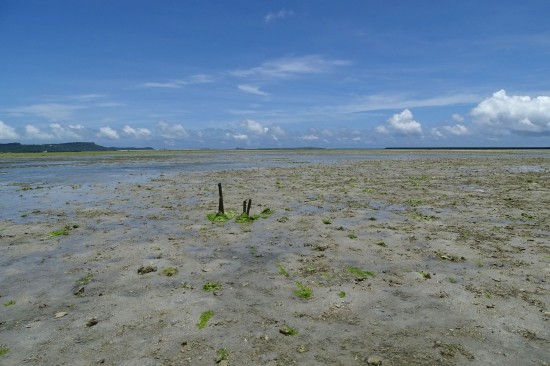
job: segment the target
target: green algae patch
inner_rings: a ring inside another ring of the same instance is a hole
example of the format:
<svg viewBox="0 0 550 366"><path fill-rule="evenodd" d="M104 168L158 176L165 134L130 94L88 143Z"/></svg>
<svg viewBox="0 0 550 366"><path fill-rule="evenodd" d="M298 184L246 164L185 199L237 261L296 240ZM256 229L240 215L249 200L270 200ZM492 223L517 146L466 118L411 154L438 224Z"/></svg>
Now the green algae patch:
<svg viewBox="0 0 550 366"><path fill-rule="evenodd" d="M48 235L49 238L65 235L63 236L69 235L69 227L65 227L65 228L57 230L51 231Z"/></svg>
<svg viewBox="0 0 550 366"><path fill-rule="evenodd" d="M61 236L65 236L69 235L70 230L79 228L79 226L78 224L74 224L72 225L68 225L61 229L50 231L52 232L48 233L47 238L51 238Z"/></svg>
<svg viewBox="0 0 550 366"><path fill-rule="evenodd" d="M237 215L234 211L228 211L224 213L220 212L219 212L207 214L207 216L208 220L212 222L223 223L232 219Z"/></svg>
<svg viewBox="0 0 550 366"><path fill-rule="evenodd" d="M197 323L197 327L200 329L202 329L206 326L208 322L214 315L214 311L213 310L209 310L204 312L200 315L199 323Z"/></svg>
<svg viewBox="0 0 550 366"><path fill-rule="evenodd" d="M286 325L282 325L279 329L279 333L280 333L286 336L293 336L298 334L298 331L295 329L285 324Z"/></svg>
<svg viewBox="0 0 550 366"><path fill-rule="evenodd" d="M203 285L203 290L208 292L212 292L221 290L222 286L220 283L219 283L208 282Z"/></svg>
<svg viewBox="0 0 550 366"><path fill-rule="evenodd" d="M0 348L0 356L7 354L9 351L9 349L7 348Z"/></svg>
<svg viewBox="0 0 550 366"><path fill-rule="evenodd" d="M217 363L221 363L221 361L228 360L228 353L227 349L223 348L218 350L217 349L215 361Z"/></svg>
<svg viewBox="0 0 550 366"><path fill-rule="evenodd" d="M3 304L5 307L12 306L16 304L16 301L12 300L9 301Z"/></svg>
<svg viewBox="0 0 550 366"><path fill-rule="evenodd" d="M295 283L297 288L298 289L294 290L294 294L299 297L305 299L309 299L313 297L313 290L302 283L302 282L298 281Z"/></svg>
<svg viewBox="0 0 550 366"><path fill-rule="evenodd" d="M267 209L262 210L259 215L262 218L267 218L273 214L275 212L271 209L269 208L265 208Z"/></svg>
<svg viewBox="0 0 550 366"><path fill-rule="evenodd" d="M269 217L273 214L274 211L269 208L267 208L263 210L258 214L250 215L245 212L244 212L235 218L235 221L239 223L249 223L261 218L265 219Z"/></svg>
<svg viewBox="0 0 550 366"><path fill-rule="evenodd" d="M369 271L365 271L359 268L351 266L349 266L346 268L348 272L355 276L357 280L364 280L368 278L369 277L374 277L375 275L374 273Z"/></svg>
<svg viewBox="0 0 550 366"><path fill-rule="evenodd" d="M410 215L410 217L414 219L418 219L428 221L432 221L437 219L437 217L432 215L426 215L416 212Z"/></svg>
<svg viewBox="0 0 550 366"><path fill-rule="evenodd" d="M276 266L279 270L279 273L284 276L287 277L289 277L289 273L288 272L281 263L277 263Z"/></svg>
<svg viewBox="0 0 550 366"><path fill-rule="evenodd" d="M87 275L82 277L78 279L76 283L77 283L78 286L83 286L89 284L93 279L93 274L89 274Z"/></svg>
<svg viewBox="0 0 550 366"><path fill-rule="evenodd" d="M249 215L243 212L243 213L235 218L235 221L238 223L250 223L256 220L256 219L260 217L257 215Z"/></svg>
<svg viewBox="0 0 550 366"><path fill-rule="evenodd" d="M160 275L163 275L169 277L174 276L178 274L178 269L173 267L170 267L166 268L160 272Z"/></svg>

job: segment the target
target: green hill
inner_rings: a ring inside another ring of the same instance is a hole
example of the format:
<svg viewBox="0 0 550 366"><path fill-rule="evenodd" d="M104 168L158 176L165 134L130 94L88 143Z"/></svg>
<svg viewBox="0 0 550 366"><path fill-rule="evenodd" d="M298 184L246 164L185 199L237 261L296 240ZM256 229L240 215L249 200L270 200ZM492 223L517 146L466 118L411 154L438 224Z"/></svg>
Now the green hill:
<svg viewBox="0 0 550 366"><path fill-rule="evenodd" d="M72 143L49 144L33 144L25 145L18 143L14 143L0 144L0 153L31 153L54 152L77 152L100 151L138 150L154 150L150 147L142 148L136 148L132 147L124 148L106 147L98 145L92 142L70 142Z"/></svg>

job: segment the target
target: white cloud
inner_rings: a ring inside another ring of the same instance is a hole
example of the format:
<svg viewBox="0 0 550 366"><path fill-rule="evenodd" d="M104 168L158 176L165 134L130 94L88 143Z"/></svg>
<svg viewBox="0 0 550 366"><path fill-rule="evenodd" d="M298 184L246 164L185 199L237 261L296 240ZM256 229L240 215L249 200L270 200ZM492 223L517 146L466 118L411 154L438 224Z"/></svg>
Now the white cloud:
<svg viewBox="0 0 550 366"><path fill-rule="evenodd" d="M53 135L58 139L65 140L69 139L70 140L81 140L82 136L83 126L79 125L71 125L65 126L58 123L53 123L49 125L49 126Z"/></svg>
<svg viewBox="0 0 550 366"><path fill-rule="evenodd" d="M449 135L458 136L462 136L470 134L470 132L468 128L464 125L460 124L456 124L452 126L447 125L439 127L436 127L431 129L432 135L433 135L438 138L443 138L448 136Z"/></svg>
<svg viewBox="0 0 550 366"><path fill-rule="evenodd" d="M158 134L162 137L167 139L184 138L189 136L189 135L185 128L180 124L170 124L164 121L159 121L156 126Z"/></svg>
<svg viewBox="0 0 550 366"><path fill-rule="evenodd" d="M269 95L269 94L260 90L258 86L246 84L240 84L242 85L238 85L238 89L244 92L252 94L264 96Z"/></svg>
<svg viewBox="0 0 550 366"><path fill-rule="evenodd" d="M444 129L450 133L457 136L461 135L465 135L469 134L469 131L467 127L461 124L457 124L453 126L443 126Z"/></svg>
<svg viewBox="0 0 550 366"><path fill-rule="evenodd" d="M452 115L452 119L457 122L462 122L464 121L464 117L462 115L458 114L457 115L456 113Z"/></svg>
<svg viewBox="0 0 550 366"><path fill-rule="evenodd" d="M481 102L470 112L476 123L482 126L485 126L502 133L507 133L511 131L538 133L546 133L550 132L550 96L540 96L533 98L526 96L508 96L504 90L500 90Z"/></svg>
<svg viewBox="0 0 550 366"><path fill-rule="evenodd" d="M122 131L125 136L136 138L149 138L152 134L150 130L145 128L135 128L128 126L130 125L125 125Z"/></svg>
<svg viewBox="0 0 550 366"><path fill-rule="evenodd" d="M259 122L253 120L247 119L242 122L243 128L244 126L247 130L247 131L251 132L255 134L263 134L267 133L269 129L267 127L263 127Z"/></svg>
<svg viewBox="0 0 550 366"><path fill-rule="evenodd" d="M319 137L315 135L311 134L303 136L300 138L305 141L314 141L319 140Z"/></svg>
<svg viewBox="0 0 550 366"><path fill-rule="evenodd" d="M267 23L279 19L283 19L290 16L294 15L294 12L291 10L287 10L283 8L277 12L270 12L265 16L264 17L264 21Z"/></svg>
<svg viewBox="0 0 550 366"><path fill-rule="evenodd" d="M104 97L104 95L95 93L88 93L90 94L75 95L66 97L69 99L84 101L93 100Z"/></svg>
<svg viewBox="0 0 550 366"><path fill-rule="evenodd" d="M45 140L49 140L54 139L55 136L51 134L44 132L37 127L33 125L27 125L25 128L25 133L26 137L32 139Z"/></svg>
<svg viewBox="0 0 550 366"><path fill-rule="evenodd" d="M423 131L420 123L414 120L413 114L407 109L398 114L395 114L387 120L389 126L378 126L376 129L377 132L385 134L394 133L408 135L415 134L419 134Z"/></svg>
<svg viewBox="0 0 550 366"><path fill-rule="evenodd" d="M10 140L17 139L20 137L17 133L14 128L6 124L2 121L0 121L0 140Z"/></svg>
<svg viewBox="0 0 550 366"><path fill-rule="evenodd" d="M231 72L234 76L245 77L258 76L263 77L282 78L302 74L322 73L327 71L336 66L348 65L350 62L343 60L327 60L318 55L307 55L309 56L295 57L290 57L277 59L264 62L262 65L248 69L235 70Z"/></svg>
<svg viewBox="0 0 550 366"><path fill-rule="evenodd" d="M98 132L97 137L110 139L114 140L119 139L119 136L117 131L109 127L101 127L99 130L99 134Z"/></svg>
<svg viewBox="0 0 550 366"><path fill-rule="evenodd" d="M335 113L357 113L380 110L422 107L426 107L445 106L478 102L480 98L478 95L470 94L460 94L419 99L411 98L401 95L380 94L382 95L374 95L363 97L357 102L339 106L322 107L319 112Z"/></svg>
<svg viewBox="0 0 550 366"><path fill-rule="evenodd" d="M186 79L174 79L162 82L147 82L143 83L138 87L145 88L158 88L175 89L184 87L185 85L196 84L210 83L215 81L215 78L209 75L205 74L195 74Z"/></svg>
<svg viewBox="0 0 550 366"><path fill-rule="evenodd" d="M270 131L271 135L272 135L275 137L282 137L286 135L286 132L279 126L274 125L276 126L271 126Z"/></svg>
<svg viewBox="0 0 550 366"><path fill-rule="evenodd" d="M230 132L226 133L226 136L230 138L234 139L238 141L244 141L248 140L248 136L246 134L232 133L228 133Z"/></svg>
<svg viewBox="0 0 550 366"><path fill-rule="evenodd" d="M8 113L9 112L15 115L21 116L25 116L30 115L44 118L55 121L58 120L64 120L70 118L72 115L72 111L84 108L81 106L70 105L55 103L45 103L43 104L39 104L24 106L8 109Z"/></svg>
<svg viewBox="0 0 550 366"><path fill-rule="evenodd" d="M167 89L179 88L183 87L186 83L184 81L180 80L171 80L173 81L159 82L147 82L140 85L141 87L146 88L169 88Z"/></svg>

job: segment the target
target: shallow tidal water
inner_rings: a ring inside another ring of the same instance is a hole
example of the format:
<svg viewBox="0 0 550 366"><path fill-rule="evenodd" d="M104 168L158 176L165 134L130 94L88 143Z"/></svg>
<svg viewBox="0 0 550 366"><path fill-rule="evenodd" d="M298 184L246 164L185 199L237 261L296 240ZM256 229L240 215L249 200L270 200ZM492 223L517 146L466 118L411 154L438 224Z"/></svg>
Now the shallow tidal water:
<svg viewBox="0 0 550 366"><path fill-rule="evenodd" d="M184 173L196 173L233 170L242 170L317 164L334 164L365 160L404 160L449 158L462 159L473 159L487 157L509 158L550 156L550 152L542 150L498 151L466 151L382 150L299 150L277 151L216 151L172 151L132 152L97 154L41 154L20 156L10 155L0 156L0 207L3 220L19 220L28 216L29 211L46 209L58 209L75 202L86 203L108 200L110 196L119 197L125 193L116 190L116 184L126 183L133 184L145 183L156 178ZM507 168L511 173L540 172L543 167L517 164Z"/></svg>

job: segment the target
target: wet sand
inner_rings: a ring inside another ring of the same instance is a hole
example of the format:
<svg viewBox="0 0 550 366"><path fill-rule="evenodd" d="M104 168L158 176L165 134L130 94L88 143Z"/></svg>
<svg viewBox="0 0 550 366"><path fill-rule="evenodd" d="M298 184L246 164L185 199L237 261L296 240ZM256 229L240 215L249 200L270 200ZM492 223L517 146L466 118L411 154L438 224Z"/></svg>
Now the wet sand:
<svg viewBox="0 0 550 366"><path fill-rule="evenodd" d="M358 161L335 164L289 164L288 168L250 169L162 176L142 182L122 182L107 186L97 185L80 194L81 186L61 187L71 193L60 204L59 195L48 205L48 187L28 187L17 192L23 200L26 195L44 195L43 203L16 220L0 220L0 365L417 365L550 365L550 322L550 156L527 156L514 153L481 156L472 152L472 157L446 158L442 154L412 160ZM211 223L205 215L218 211L218 181L224 186L225 209L241 213L243 199L252 199L251 215L269 208L273 213L250 223ZM83 194L92 194L94 200L82 200Z"/></svg>

